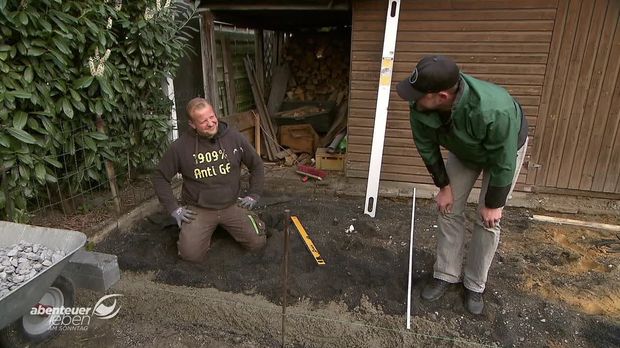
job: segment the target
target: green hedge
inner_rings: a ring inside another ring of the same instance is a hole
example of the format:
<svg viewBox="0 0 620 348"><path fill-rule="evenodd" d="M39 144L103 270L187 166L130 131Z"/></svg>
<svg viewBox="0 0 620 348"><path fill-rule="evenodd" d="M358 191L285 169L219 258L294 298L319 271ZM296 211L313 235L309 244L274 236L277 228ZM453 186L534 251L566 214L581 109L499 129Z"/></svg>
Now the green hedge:
<svg viewBox="0 0 620 348"><path fill-rule="evenodd" d="M0 191L0 211L10 202L14 204L17 212L27 212L33 201L50 201L49 184L57 188L61 197L73 196L86 186L91 187L107 182L103 163L106 159L114 162L119 172L150 166L159 158L166 147L170 113L172 104L161 88L164 78L175 74L180 57L188 52L187 40L194 34L186 24L196 14L195 7L172 1L127 1L79 0L71 1L49 0L0 1L0 166L7 169L8 197ZM95 123L98 114L105 121L108 136L98 132Z"/></svg>

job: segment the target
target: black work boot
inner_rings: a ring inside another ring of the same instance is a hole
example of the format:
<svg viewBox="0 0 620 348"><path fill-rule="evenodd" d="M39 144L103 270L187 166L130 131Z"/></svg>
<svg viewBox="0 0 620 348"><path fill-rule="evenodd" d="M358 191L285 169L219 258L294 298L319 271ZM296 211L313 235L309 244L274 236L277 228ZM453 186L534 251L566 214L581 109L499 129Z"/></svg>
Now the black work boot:
<svg viewBox="0 0 620 348"><path fill-rule="evenodd" d="M482 313L484 306L483 293L477 292L472 291L468 289L464 289L466 290L466 307L469 312L475 315L479 315Z"/></svg>
<svg viewBox="0 0 620 348"><path fill-rule="evenodd" d="M433 278L430 282L426 284L421 293L421 297L425 300L430 301L435 301L441 298L449 287L450 283L446 282L446 281L435 278Z"/></svg>

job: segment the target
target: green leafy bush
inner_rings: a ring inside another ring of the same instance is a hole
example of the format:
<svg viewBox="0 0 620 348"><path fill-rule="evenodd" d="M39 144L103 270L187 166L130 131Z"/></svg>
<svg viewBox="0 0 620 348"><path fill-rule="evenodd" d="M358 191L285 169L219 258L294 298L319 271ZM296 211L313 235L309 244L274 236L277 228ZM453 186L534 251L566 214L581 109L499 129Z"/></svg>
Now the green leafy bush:
<svg viewBox="0 0 620 348"><path fill-rule="evenodd" d="M69 1L51 0L0 1L0 166L7 169L8 197L0 193L0 211L11 201L19 211L27 211L31 202L48 202L81 194L85 187L104 187L106 180L104 160L112 160L121 176L132 168L149 167L160 157L167 144L170 111L172 104L161 88L165 78L174 75L180 58L189 51L187 43L192 34L187 24L196 14L196 5L190 6L182 2L134 1L73 0ZM105 122L107 135L97 131L96 124L98 116Z"/></svg>

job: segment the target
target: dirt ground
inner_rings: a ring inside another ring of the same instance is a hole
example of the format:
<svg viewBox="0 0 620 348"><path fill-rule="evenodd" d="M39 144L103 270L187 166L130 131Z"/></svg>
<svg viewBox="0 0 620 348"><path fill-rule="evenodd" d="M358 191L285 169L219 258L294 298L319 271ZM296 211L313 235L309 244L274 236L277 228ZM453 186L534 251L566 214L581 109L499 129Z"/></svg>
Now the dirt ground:
<svg viewBox="0 0 620 348"><path fill-rule="evenodd" d="M501 242L489 275L483 316L472 316L464 309L462 285L454 285L442 300L431 303L420 301L420 290L431 275L437 230L434 204L427 200L417 200L414 253L412 329L405 329L411 200L380 199L375 219L363 215L363 198L290 193L263 197L259 213L273 232L264 251L254 253L244 252L224 231L217 232L207 262L199 266L178 260L176 246L178 227L164 214L154 214L129 231L118 231L96 246L97 251L116 254L122 271L121 281L108 292L125 295L118 300L122 307L117 317L107 320L95 319L86 332L66 332L44 345L54 347L150 346L173 347L280 347L282 331L282 299L283 211L287 208L300 219L327 264L322 266L316 264L292 225L290 231L290 256L285 335L286 347L458 347L483 345L509 347L618 347L620 340L620 236L613 232L530 222L530 211L508 208L503 219ZM77 305L92 305L102 295L80 290ZM604 217L606 223L620 223L619 216ZM467 213L469 218L476 216L473 205ZM596 221L598 217L572 217Z"/></svg>

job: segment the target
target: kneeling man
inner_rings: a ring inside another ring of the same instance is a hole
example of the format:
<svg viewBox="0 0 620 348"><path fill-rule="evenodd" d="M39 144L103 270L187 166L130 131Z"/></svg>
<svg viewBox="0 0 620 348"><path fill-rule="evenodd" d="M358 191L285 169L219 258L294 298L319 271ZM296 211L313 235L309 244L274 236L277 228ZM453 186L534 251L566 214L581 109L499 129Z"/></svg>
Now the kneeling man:
<svg viewBox="0 0 620 348"><path fill-rule="evenodd" d="M175 219L181 230L177 244L180 257L188 261L203 262L210 247L212 234L218 225L222 226L236 241L249 250L258 250L265 245L266 239L263 228L258 227L262 224L250 211L258 201L264 182L264 172L262 160L244 136L218 119L211 105L204 98L194 98L187 104L187 112L191 129L173 142L162 158L153 176L153 185L160 202ZM171 186L171 180L177 173L181 173L183 179L182 200L185 205L180 206L174 196ZM250 170L250 188L247 196L239 198L240 189L241 163Z"/></svg>

